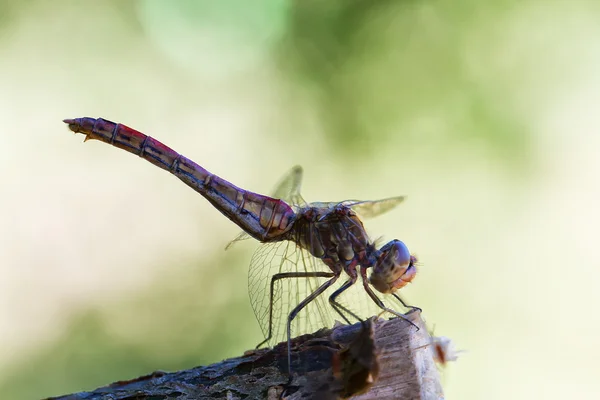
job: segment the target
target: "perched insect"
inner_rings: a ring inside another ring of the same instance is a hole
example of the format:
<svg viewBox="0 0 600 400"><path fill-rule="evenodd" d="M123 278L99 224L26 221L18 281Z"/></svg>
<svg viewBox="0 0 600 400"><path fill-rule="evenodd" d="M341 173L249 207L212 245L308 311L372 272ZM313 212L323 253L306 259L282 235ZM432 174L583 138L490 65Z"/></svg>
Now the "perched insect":
<svg viewBox="0 0 600 400"><path fill-rule="evenodd" d="M402 241L393 240L378 249L368 236L359 217L367 218L379 215L391 209L403 201L405 197L394 197L373 201L350 200L339 202L324 202L306 203L300 194L302 171L301 167L294 167L279 184L271 197L242 189L215 175L155 139L124 125L101 119L84 117L64 120L73 132L86 134L86 139L96 139L135 154L171 173L202 195L216 208L244 231L231 243L251 237L262 243L252 257L249 273L249 292L252 306L265 337L258 347L266 343L274 344L284 339L288 340L288 367L291 372L290 342L291 336L310 332L325 326L332 326L335 319L332 310L349 324L350 318L360 321L381 311L405 319L403 314L388 305L390 301L408 307L395 292L412 281L416 274L416 259ZM343 275L345 280L339 288L332 285ZM361 285L354 285L359 279Z"/></svg>

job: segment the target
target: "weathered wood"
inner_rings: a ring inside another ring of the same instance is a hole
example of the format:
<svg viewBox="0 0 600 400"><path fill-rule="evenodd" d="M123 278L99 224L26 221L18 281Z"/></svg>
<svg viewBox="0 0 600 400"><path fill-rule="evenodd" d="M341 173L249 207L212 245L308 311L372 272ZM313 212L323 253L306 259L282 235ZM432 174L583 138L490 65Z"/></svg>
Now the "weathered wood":
<svg viewBox="0 0 600 400"><path fill-rule="evenodd" d="M435 400L443 398L438 371L432 356L430 336L418 312L406 314L420 329L401 319L383 320L374 318L363 324L336 327L332 330L323 329L313 334L294 338L292 346L292 359L293 381L288 383L286 343L282 343L271 349L250 351L242 356L211 365L171 373L159 372L131 380L117 382L90 392L82 392L53 398L57 400L86 400L109 399L115 400L170 399L315 399L324 400L346 398L365 400L372 399Z"/></svg>

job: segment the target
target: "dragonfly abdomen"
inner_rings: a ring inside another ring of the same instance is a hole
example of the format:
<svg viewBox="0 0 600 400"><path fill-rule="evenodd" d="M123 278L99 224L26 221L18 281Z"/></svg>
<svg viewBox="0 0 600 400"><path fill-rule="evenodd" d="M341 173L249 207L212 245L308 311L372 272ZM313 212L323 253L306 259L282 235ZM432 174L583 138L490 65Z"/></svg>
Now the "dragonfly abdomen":
<svg viewBox="0 0 600 400"><path fill-rule="evenodd" d="M282 234L289 230L295 218L295 214L291 207L281 200L244 190L213 174L194 162L157 140L138 131L121 124L99 118L84 117L64 120L73 132L86 134L86 140L96 139L137 155L162 169L167 170L202 195L216 208L250 235L259 240L264 241L283 240Z"/></svg>

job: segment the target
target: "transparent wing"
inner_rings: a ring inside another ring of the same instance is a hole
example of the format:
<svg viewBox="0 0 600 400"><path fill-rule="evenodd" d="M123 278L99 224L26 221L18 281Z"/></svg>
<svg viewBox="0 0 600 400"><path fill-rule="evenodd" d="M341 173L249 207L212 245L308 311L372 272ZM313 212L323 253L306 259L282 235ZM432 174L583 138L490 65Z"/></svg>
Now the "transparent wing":
<svg viewBox="0 0 600 400"><path fill-rule="evenodd" d="M405 200L405 196L397 196L384 199L371 201L367 200L367 201L350 200L342 202L341 203L351 208L359 215L364 218L373 218L389 211L394 208Z"/></svg>
<svg viewBox="0 0 600 400"><path fill-rule="evenodd" d="M325 264L292 242L281 242L261 244L252 257L249 272L249 292L251 304L265 338L269 335L269 308L271 304L270 286L273 275L288 272L332 272ZM272 299L273 314L272 323L272 336L268 343L272 346L287 339L286 325L288 316L293 309L329 278L284 278L275 281ZM330 295L350 278L343 272L338 281L310 303L297 315L292 324L292 337L314 332L324 327L331 328L336 321L344 322L331 306L328 300ZM391 318L393 315L379 308L368 295L359 276L357 282L338 297L337 301L362 319L366 319L375 315L380 315L384 318ZM407 311L395 297L376 293L386 306L401 313ZM351 316L347 316L351 323L355 322Z"/></svg>
<svg viewBox="0 0 600 400"><path fill-rule="evenodd" d="M270 288L272 276L278 273L289 272L331 272L327 266L291 241L261 244L252 257L249 272L249 293L252 307L266 339L269 333L269 308L271 304ZM271 345L287 340L286 324L288 316L292 309L324 283L329 278L316 278L287 278L276 280L273 292L273 298L272 338L267 342ZM329 295L339 286L337 281L333 286L312 301L297 315L292 324L292 337L313 332L324 327L332 327L335 320L341 319L330 306L328 302Z"/></svg>
<svg viewBox="0 0 600 400"><path fill-rule="evenodd" d="M307 204L300 194L303 174L303 170L301 166L296 165L282 177L271 194L271 197L280 199L294 206L301 207Z"/></svg>
<svg viewBox="0 0 600 400"><path fill-rule="evenodd" d="M282 200L291 205L292 207L297 209L306 205L306 201L302 197L300 193L303 174L303 170L301 166L296 165L289 170L280 180L276 185L270 196L271 197ZM229 249L234 243L251 238L252 237L245 232L241 232L230 242L226 245L225 250Z"/></svg>
<svg viewBox="0 0 600 400"><path fill-rule="evenodd" d="M347 200L339 202L311 202L309 206L318 208L331 209L337 206L341 205L349 207L355 211L359 216L365 219L376 217L391 210L404 201L405 196L398 196L377 200Z"/></svg>
<svg viewBox="0 0 600 400"><path fill-rule="evenodd" d="M226 245L225 250L227 250L229 249L237 242L249 239L251 236L245 232L243 231L242 231L232 240Z"/></svg>

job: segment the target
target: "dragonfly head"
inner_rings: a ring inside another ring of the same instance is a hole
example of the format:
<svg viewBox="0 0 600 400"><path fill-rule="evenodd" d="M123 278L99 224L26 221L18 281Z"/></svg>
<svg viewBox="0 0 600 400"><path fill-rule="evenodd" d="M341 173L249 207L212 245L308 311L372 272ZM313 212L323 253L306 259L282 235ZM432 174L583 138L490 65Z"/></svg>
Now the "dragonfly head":
<svg viewBox="0 0 600 400"><path fill-rule="evenodd" d="M416 274L416 257L412 256L409 251L407 246L401 241L397 240L393 240L382 247L376 261L369 279L372 286L382 293L392 293L408 284L413 279Z"/></svg>

